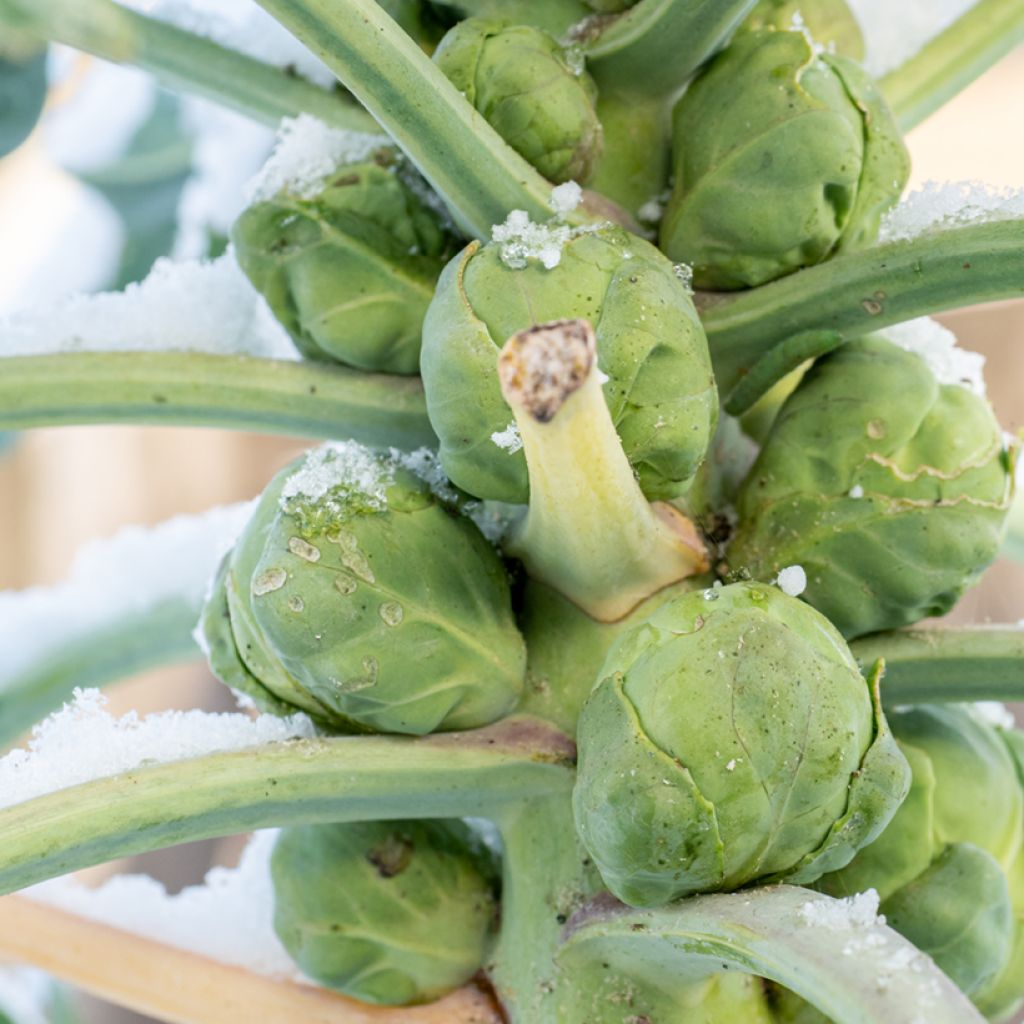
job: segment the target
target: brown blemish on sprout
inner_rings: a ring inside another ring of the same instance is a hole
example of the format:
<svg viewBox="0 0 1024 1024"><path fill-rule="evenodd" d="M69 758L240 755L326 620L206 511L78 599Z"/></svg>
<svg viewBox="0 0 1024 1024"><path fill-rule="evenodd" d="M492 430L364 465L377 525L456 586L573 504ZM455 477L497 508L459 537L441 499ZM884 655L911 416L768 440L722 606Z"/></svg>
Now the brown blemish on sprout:
<svg viewBox="0 0 1024 1024"><path fill-rule="evenodd" d="M552 322L535 326L513 335L502 348L498 363L498 371L502 392L509 404L526 412L541 423L551 422L568 397L585 383L594 365L596 356L596 340L592 325L582 318Z"/></svg>

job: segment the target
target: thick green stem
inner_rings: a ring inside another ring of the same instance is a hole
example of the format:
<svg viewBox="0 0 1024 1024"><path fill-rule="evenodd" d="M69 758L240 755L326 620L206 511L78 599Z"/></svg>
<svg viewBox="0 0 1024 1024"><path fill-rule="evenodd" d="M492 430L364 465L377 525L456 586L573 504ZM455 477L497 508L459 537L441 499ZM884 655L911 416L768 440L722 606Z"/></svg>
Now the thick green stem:
<svg viewBox="0 0 1024 1024"><path fill-rule="evenodd" d="M851 649L864 670L880 657L885 660L886 668L881 687L883 702L889 705L934 702L993 700L1024 701L1024 628L1012 626L976 626L963 628L909 629L860 638L851 643Z"/></svg>
<svg viewBox="0 0 1024 1024"><path fill-rule="evenodd" d="M200 658L200 653L190 635L200 612L194 601L178 598L165 600L142 612L119 616L117 620L49 650L45 659L0 685L0 749L15 741L21 734L68 699L76 687L102 687L139 671Z"/></svg>
<svg viewBox="0 0 1024 1024"><path fill-rule="evenodd" d="M511 804L571 790L573 747L569 739L546 723L530 718L512 718L482 730L417 738L367 736L295 741L146 767L28 800L0 811L0 893L6 893L87 866L172 845L267 827L346 821L497 815Z"/></svg>
<svg viewBox="0 0 1024 1024"><path fill-rule="evenodd" d="M880 82L881 88L903 132L912 129L1024 41L1024 5L1018 0L980 0L945 30L927 43L920 51L901 66L883 77Z"/></svg>
<svg viewBox="0 0 1024 1024"><path fill-rule="evenodd" d="M551 185L501 139L412 40L388 17L376 0L259 0L260 4L322 59L388 132L447 203L463 229L479 238L489 238L492 225L503 222L511 209L523 209L536 221L549 217Z"/></svg>
<svg viewBox="0 0 1024 1024"><path fill-rule="evenodd" d="M175 352L93 352L5 358L0 363L0 430L88 423L130 422L143 424L209 426L318 438L351 438L373 445L392 445L406 449L437 444L427 416L420 379L373 374L322 363L279 361L249 357Z"/></svg>
<svg viewBox="0 0 1024 1024"><path fill-rule="evenodd" d="M513 410L525 452L530 482L529 511L511 546L533 576L562 593L599 621L615 621L662 588L707 569L705 550L693 525L668 503L647 503L622 447L597 378L594 331L588 321L576 320L536 326L511 337L502 350L498 368L503 396Z"/></svg>
<svg viewBox="0 0 1024 1024"><path fill-rule="evenodd" d="M201 95L274 127L282 117L308 113L333 126L372 133L380 130L373 118L351 102L289 72L261 62L196 35L104 0L0 0L0 26L12 12L26 21L41 37L65 44L118 64L132 64L149 72L169 88Z"/></svg>
<svg viewBox="0 0 1024 1024"><path fill-rule="evenodd" d="M754 4L755 0L641 0L636 5L620 15L593 19L579 26L576 34L583 45L588 59L588 67L601 88L628 95L659 96L669 98L681 89L698 68L721 47Z"/></svg>
<svg viewBox="0 0 1024 1024"><path fill-rule="evenodd" d="M495 818L503 839L502 923L500 937L488 971L511 1024L561 1024L581 993L557 967L554 960L566 922L599 887L593 868L576 837L569 794L564 793L510 807Z"/></svg>
<svg viewBox="0 0 1024 1024"><path fill-rule="evenodd" d="M769 978L796 992L837 1024L909 1024L926 1019L931 1024L982 1024L984 1018L947 977L903 937L884 925L852 922L836 900L796 887L780 886L724 895L704 896L683 900L659 910L637 911L610 900L599 900L574 921L558 962L572 972L604 966L636 979L639 987L659 987L668 992L703 974L734 970ZM582 1024L584 1017L567 1018L566 1024Z"/></svg>
<svg viewBox="0 0 1024 1024"><path fill-rule="evenodd" d="M775 282L742 293L724 294L701 293L698 298L720 392L728 396L739 382L769 350L795 336L814 330L834 331L849 339L913 318L971 304L1024 296L1024 219L1018 218L931 230L913 239L893 242L838 257Z"/></svg>

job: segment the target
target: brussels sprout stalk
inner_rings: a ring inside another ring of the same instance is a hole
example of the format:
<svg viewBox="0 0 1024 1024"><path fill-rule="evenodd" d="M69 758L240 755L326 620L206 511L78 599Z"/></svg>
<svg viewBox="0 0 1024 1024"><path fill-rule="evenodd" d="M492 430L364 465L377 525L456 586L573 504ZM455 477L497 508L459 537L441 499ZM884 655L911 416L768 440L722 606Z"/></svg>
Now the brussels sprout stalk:
<svg viewBox="0 0 1024 1024"><path fill-rule="evenodd" d="M623 450L602 393L596 365L594 328L585 320L577 319L539 325L513 335L500 352L499 375L503 396L514 411L530 474L529 510L512 546L534 577L554 586L599 621L615 621L657 590L707 569L706 550L693 524L666 502L646 502Z"/></svg>

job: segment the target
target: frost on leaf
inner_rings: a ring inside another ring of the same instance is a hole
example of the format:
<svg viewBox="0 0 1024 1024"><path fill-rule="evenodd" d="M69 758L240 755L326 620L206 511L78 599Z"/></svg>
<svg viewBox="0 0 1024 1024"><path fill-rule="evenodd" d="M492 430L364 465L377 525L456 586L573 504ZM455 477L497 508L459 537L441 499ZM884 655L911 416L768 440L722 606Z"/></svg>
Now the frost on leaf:
<svg viewBox="0 0 1024 1024"><path fill-rule="evenodd" d="M493 432L490 437L491 441L498 447L510 454L514 454L523 448L523 444L517 424L512 420L504 430Z"/></svg>
<svg viewBox="0 0 1024 1024"><path fill-rule="evenodd" d="M124 291L72 296L47 307L22 311L0 319L0 336L4 338L3 356L33 356L86 351L197 351L224 355L239 354L265 358L293 360L300 358L292 342L240 269L231 251L213 261L174 262L161 258L142 282L130 284Z"/></svg>
<svg viewBox="0 0 1024 1024"><path fill-rule="evenodd" d="M277 834L276 829L256 833L243 853L237 868L214 867L201 885L186 888L176 895L169 895L161 883L145 875L117 875L93 890L70 877L60 877L25 890L23 896L91 920L273 978L302 979L273 931L273 890L268 863Z"/></svg>
<svg viewBox="0 0 1024 1024"><path fill-rule="evenodd" d="M850 931L869 928L877 923L884 923L884 919L880 922L878 912L880 902L878 894L873 888L843 899L822 898L809 900L801 906L799 913L802 919L808 926L826 929L830 931Z"/></svg>
<svg viewBox="0 0 1024 1024"><path fill-rule="evenodd" d="M283 191L305 199L313 198L320 190L324 179L335 171L340 165L365 161L391 142L387 136L362 133L328 126L308 113L282 120L274 150L258 174L248 183L247 190L251 202L264 201Z"/></svg>
<svg viewBox="0 0 1024 1024"><path fill-rule="evenodd" d="M878 241L884 243L913 239L937 230L986 222L993 222L1024 217L1024 190L992 186L978 181L941 182L929 181L910 194L886 214L881 224Z"/></svg>
<svg viewBox="0 0 1024 1024"><path fill-rule="evenodd" d="M106 699L97 689L75 690L74 699L35 727L26 749L16 749L0 760L0 807L11 806L51 792L155 764L174 762L211 754L242 750L273 742L312 737L315 731L309 719L301 713L284 719L270 714L252 718L245 714L169 711L140 718L134 711L118 719L105 710Z"/></svg>
<svg viewBox="0 0 1024 1024"><path fill-rule="evenodd" d="M524 269L531 260L539 261L547 270L555 269L561 261L562 249L574 235L572 229L564 224L541 224L532 222L524 210L512 210L503 224L493 226L492 239L499 245L502 261L512 269Z"/></svg>
<svg viewBox="0 0 1024 1024"><path fill-rule="evenodd" d="M126 527L110 538L93 541L79 550L67 579L55 586L0 592L0 648L5 652L0 667L0 694L43 659L127 617L143 613L168 600L181 600L198 608L220 560L233 543L251 515L255 503L247 502L211 510L201 515L176 517L152 528Z"/></svg>

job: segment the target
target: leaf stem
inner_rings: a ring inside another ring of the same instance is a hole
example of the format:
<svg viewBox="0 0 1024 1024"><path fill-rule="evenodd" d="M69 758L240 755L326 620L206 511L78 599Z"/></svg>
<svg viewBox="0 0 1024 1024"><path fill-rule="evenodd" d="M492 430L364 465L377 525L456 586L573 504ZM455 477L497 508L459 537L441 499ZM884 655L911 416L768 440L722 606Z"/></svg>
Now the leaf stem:
<svg viewBox="0 0 1024 1024"><path fill-rule="evenodd" d="M190 1024L233 1024L247 1020L270 1024L293 1024L296 1020L326 1024L499 1024L485 994L467 986L434 1004L410 1008L373 1008L332 991L291 980L273 979L135 934L21 897L5 897L0 904L0 958L32 966L104 1000L165 1021L186 1021ZM161 922L152 921L155 931Z"/></svg>
<svg viewBox="0 0 1024 1024"><path fill-rule="evenodd" d="M636 5L619 15L592 18L578 26L575 32L587 55L588 67L601 89L628 95L671 97L682 88L699 67L721 47L754 4L754 0L641 0Z"/></svg>
<svg viewBox="0 0 1024 1024"><path fill-rule="evenodd" d="M1024 701L1024 629L1014 626L975 626L962 628L907 629L860 638L851 643L851 651L865 670L878 658L885 659L886 667L881 687L883 702L888 705L913 703L994 700Z"/></svg>
<svg viewBox="0 0 1024 1024"><path fill-rule="evenodd" d="M77 48L114 63L135 65L153 74L165 87L201 95L273 127L281 118L308 112L332 126L373 133L380 130L373 118L351 102L303 78L244 55L205 38L105 0L0 0L0 23L13 12L42 37Z"/></svg>
<svg viewBox="0 0 1024 1024"><path fill-rule="evenodd" d="M980 0L951 25L927 43L917 54L881 79L880 85L902 131L907 132L921 122L1024 41L1024 6L1017 0Z"/></svg>
<svg viewBox="0 0 1024 1024"><path fill-rule="evenodd" d="M500 138L406 33L385 12L376 0L257 0L261 5L323 60L393 138L441 196L465 230L478 238L489 238L492 224L501 223L512 209L524 209L534 221L549 218L551 185ZM578 211L575 216L586 220L587 215Z"/></svg>
<svg viewBox="0 0 1024 1024"><path fill-rule="evenodd" d="M0 430L87 423L129 422L143 424L209 426L317 438L351 438L373 445L392 445L406 449L437 444L427 416L420 379L374 374L328 364L187 352L139 352L93 352L4 358L0 364Z"/></svg>
<svg viewBox="0 0 1024 1024"><path fill-rule="evenodd" d="M767 352L788 339L814 330L839 332L846 340L913 318L971 304L1024 296L1024 217L931 230L914 239L892 242L838 257L766 285L740 293L700 293L697 301L708 338L719 391L727 396Z"/></svg>
<svg viewBox="0 0 1024 1024"><path fill-rule="evenodd" d="M140 768L27 800L0 811L0 893L7 893L65 873L114 859L195 840L235 834L259 828L327 822L440 817L493 816L511 803L561 792L567 794L573 782L574 745L554 727L537 719L517 717L480 730L417 738L365 736L293 741Z"/></svg>

